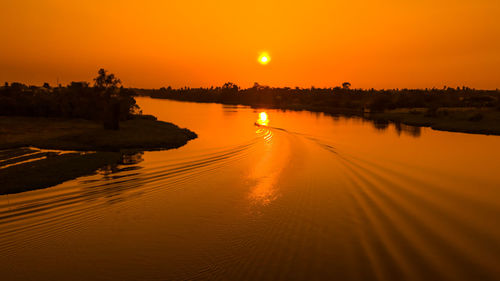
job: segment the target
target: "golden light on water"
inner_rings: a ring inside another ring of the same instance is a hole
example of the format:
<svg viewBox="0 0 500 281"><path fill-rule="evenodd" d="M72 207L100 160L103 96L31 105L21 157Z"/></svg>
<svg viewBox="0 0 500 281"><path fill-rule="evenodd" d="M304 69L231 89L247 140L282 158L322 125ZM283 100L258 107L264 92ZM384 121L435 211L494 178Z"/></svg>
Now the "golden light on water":
<svg viewBox="0 0 500 281"><path fill-rule="evenodd" d="M269 120L268 116L266 112L260 112L259 114L259 118L256 122L257 125L262 126L267 126L269 124Z"/></svg>
<svg viewBox="0 0 500 281"><path fill-rule="evenodd" d="M266 112L262 112L259 114L260 120L265 121L269 120L268 119L268 116Z"/></svg>
<svg viewBox="0 0 500 281"><path fill-rule="evenodd" d="M264 52L262 53L261 53L258 59L259 63L263 65L265 65L269 63L271 59L268 53Z"/></svg>

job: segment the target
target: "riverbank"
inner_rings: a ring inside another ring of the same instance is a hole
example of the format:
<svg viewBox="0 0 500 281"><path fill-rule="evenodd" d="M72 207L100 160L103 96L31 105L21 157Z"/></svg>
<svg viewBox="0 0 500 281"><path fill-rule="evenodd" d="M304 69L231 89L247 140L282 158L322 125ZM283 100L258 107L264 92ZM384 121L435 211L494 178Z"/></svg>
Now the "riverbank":
<svg viewBox="0 0 500 281"><path fill-rule="evenodd" d="M430 127L435 130L454 132L470 133L475 134L500 135L500 111L495 109L483 108L444 108L432 110L421 108L415 109L400 109L377 113L366 114L365 117L372 120L380 122L382 121L401 123L408 125Z"/></svg>
<svg viewBox="0 0 500 281"><path fill-rule="evenodd" d="M0 116L0 183L0 194L14 193L48 187L82 176L91 174L102 167L121 164L124 154L133 154L141 151L171 149L183 146L190 140L198 136L187 129L180 128L173 124L144 118L133 119L120 123L120 130L114 131L102 129L102 124L80 119L41 118L37 117L6 117ZM47 149L56 151L46 151Z"/></svg>
<svg viewBox="0 0 500 281"><path fill-rule="evenodd" d="M377 122L391 122L400 123L412 126L429 127L436 130L477 134L500 135L500 108L494 107L461 107L401 108L390 110L371 110L368 108L361 109L357 108L331 106L327 104L308 104L292 103L288 104L282 103L278 105L274 103L245 103L213 101L199 100L183 96L183 99L175 98L168 98L151 95L152 98L167 99L182 101L205 103L213 103L249 106L256 109L275 109L284 110L320 112L331 115L342 116L355 116L360 117Z"/></svg>
<svg viewBox="0 0 500 281"><path fill-rule="evenodd" d="M343 116L358 116L381 123L391 121L417 126L429 126L437 130L482 134L491 134L500 135L500 91L472 89L467 87L455 88L444 87L443 89L351 89L347 86L342 88L338 87L332 88L274 88L255 84L253 88L242 89L231 83L226 83L223 87L209 88L189 88L133 89L139 95L155 98L194 102L208 102L235 105L243 105L258 109L303 110Z"/></svg>
<svg viewBox="0 0 500 281"><path fill-rule="evenodd" d="M376 122L388 122L401 123L406 125L424 127L430 127L435 130L476 134L496 135L500 135L500 110L493 108L438 108L434 109L424 108L403 108L392 110L388 110L381 112L370 112L340 108L334 108L323 106L312 107L310 106L303 107L295 105L296 106L276 107L270 107L275 109L296 110L304 110L316 112L321 112L332 115L353 116L358 116ZM265 106L251 106L257 108L265 108Z"/></svg>

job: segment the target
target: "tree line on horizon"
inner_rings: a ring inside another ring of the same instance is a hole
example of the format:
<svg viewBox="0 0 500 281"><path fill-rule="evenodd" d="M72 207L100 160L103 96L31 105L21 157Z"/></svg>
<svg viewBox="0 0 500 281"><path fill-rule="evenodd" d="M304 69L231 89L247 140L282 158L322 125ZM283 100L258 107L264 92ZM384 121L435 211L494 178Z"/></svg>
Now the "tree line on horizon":
<svg viewBox="0 0 500 281"><path fill-rule="evenodd" d="M304 109L327 112L331 111L356 112L370 111L377 112L400 108L427 108L432 110L443 107L455 107L496 108L500 111L500 90L478 90L463 86L455 88L447 87L441 89L384 89L380 90L372 89L351 89L351 84L347 82L343 83L342 87L324 88L298 88L284 87L280 88L265 86L255 83L252 88L243 89L233 83L229 82L220 87L200 88L185 88L174 89L170 87L157 89L134 89L137 94L160 98L184 101L205 102L212 102L228 104L237 104L288 109Z"/></svg>
<svg viewBox="0 0 500 281"><path fill-rule="evenodd" d="M201 88L191 88L187 87L175 89L171 87L156 89L140 89L124 88L118 78L101 68L92 85L88 82L72 82L65 87L61 86L53 87L46 83L42 86L29 86L19 83L5 84L0 90L0 115L37 116L47 117L80 118L99 121L103 119L105 127L116 129L117 122L129 119L141 112L133 96L141 95L174 100L200 102L209 102L289 109L300 109L336 113L358 113L367 111L376 112L400 108L427 108L431 113L442 107L500 108L500 90L478 90L466 87L435 89L353 89L348 81L341 86L328 88L270 87L255 83L252 87L244 89L233 83L229 82L219 87Z"/></svg>
<svg viewBox="0 0 500 281"><path fill-rule="evenodd" d="M101 121L106 129L119 129L119 121L123 121L131 118L135 114L140 112L139 108L134 98L135 92L129 89L123 88L120 80L113 74L109 74L105 69L100 69L92 87L89 82L72 82L65 87L52 87L46 82L42 87L32 86L28 86L21 83L5 83L3 87L0 87L0 115L17 116L48 117L71 118L81 118L90 120Z"/></svg>

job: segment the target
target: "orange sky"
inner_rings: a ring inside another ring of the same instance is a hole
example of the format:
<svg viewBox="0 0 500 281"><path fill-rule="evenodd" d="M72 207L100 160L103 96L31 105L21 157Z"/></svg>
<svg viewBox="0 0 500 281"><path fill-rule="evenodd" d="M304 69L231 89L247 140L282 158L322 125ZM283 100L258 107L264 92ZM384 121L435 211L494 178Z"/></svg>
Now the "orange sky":
<svg viewBox="0 0 500 281"><path fill-rule="evenodd" d="M188 86L192 87L218 85L231 81L243 87L249 87L255 82L273 86L332 87L349 80L355 88L415 88L453 86L466 86L491 89L500 88L500 0L371 0L245 1L226 0L208 1L180 0L73 0L0 0L0 81L17 81L36 84L86 80L90 81L100 67L106 68L122 79L125 85L135 87ZM257 59L261 51L267 51L273 59L266 67L258 64Z"/></svg>

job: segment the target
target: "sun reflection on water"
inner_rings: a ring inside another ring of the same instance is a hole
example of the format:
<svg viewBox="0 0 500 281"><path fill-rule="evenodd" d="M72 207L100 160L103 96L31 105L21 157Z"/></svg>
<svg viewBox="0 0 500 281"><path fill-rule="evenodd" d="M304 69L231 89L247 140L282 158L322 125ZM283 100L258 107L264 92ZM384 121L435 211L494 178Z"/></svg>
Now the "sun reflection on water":
<svg viewBox="0 0 500 281"><path fill-rule="evenodd" d="M260 206L265 206L270 204L279 197L279 191L277 187L279 179L289 159L289 152L287 143L280 143L277 147L274 138L274 134L271 128L267 127L269 120L267 113L261 112L258 120L256 123L257 127L256 134L263 139L265 145L263 148L262 153L249 173L248 180L253 184L248 197L253 207ZM252 211L258 210L257 208Z"/></svg>
<svg viewBox="0 0 500 281"><path fill-rule="evenodd" d="M276 158L275 150L271 149L272 145L273 135L272 131L268 127L262 126L258 126L256 133L258 136L263 138L265 144L266 144L262 155L248 175L249 180L254 183L248 198L253 204L264 205L264 206L269 204L277 198L277 191L275 187L276 184L281 171L279 163ZM267 120L267 114L264 118L260 118L258 121ZM263 117L262 113L259 117Z"/></svg>
<svg viewBox="0 0 500 281"><path fill-rule="evenodd" d="M264 139L265 143L269 143L272 141L273 135L272 131L267 128L260 127L256 129L256 134L260 136Z"/></svg>
<svg viewBox="0 0 500 281"><path fill-rule="evenodd" d="M268 116L266 112L260 112L259 115L259 119L254 123L258 126L268 126L269 122L269 120Z"/></svg>

